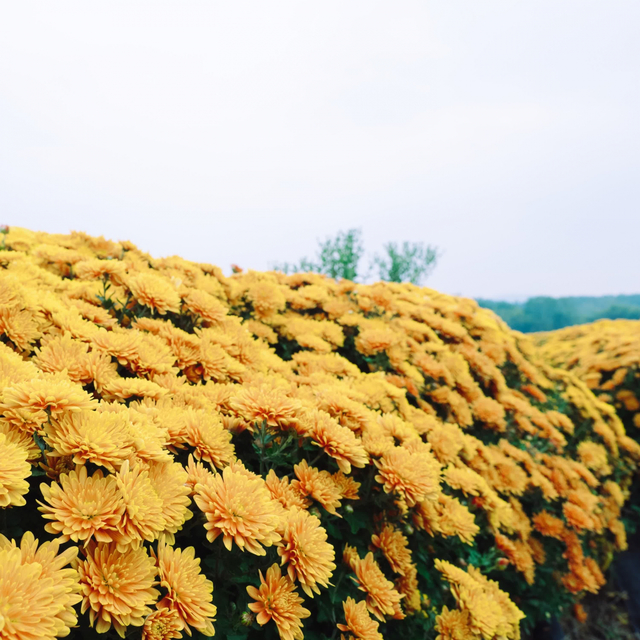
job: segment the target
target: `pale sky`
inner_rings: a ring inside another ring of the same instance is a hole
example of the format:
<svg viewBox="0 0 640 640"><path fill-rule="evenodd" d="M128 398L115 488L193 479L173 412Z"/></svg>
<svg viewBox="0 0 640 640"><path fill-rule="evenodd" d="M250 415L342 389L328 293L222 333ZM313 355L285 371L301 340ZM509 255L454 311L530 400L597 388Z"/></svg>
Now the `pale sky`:
<svg viewBox="0 0 640 640"><path fill-rule="evenodd" d="M470 0L410 1L344 0L303 1L43 2L0 0L0 223L59 233L80 230L114 239L128 239L155 256L175 255L220 265L228 274L231 262L262 271L275 261L292 261L315 252L318 239L352 227L361 227L367 248L373 253L387 241L420 241L438 246L443 254L427 285L448 293L495 298L536 295L595 295L640 292L640 2L636 0Z"/></svg>

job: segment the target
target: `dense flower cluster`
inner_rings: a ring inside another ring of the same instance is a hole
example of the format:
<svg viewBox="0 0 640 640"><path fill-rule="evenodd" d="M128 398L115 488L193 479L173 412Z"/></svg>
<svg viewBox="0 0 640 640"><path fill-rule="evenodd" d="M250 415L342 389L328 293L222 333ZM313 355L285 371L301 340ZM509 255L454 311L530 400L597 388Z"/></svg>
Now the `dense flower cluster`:
<svg viewBox="0 0 640 640"><path fill-rule="evenodd" d="M600 320L593 323L535 335L541 355L554 365L572 372L581 380L603 401L614 406L626 429L628 437L636 442L625 441L625 446L640 460L640 321L628 320ZM580 453L582 461L592 469L606 468L607 461L596 444L584 443Z"/></svg>
<svg viewBox="0 0 640 640"><path fill-rule="evenodd" d="M0 263L0 506L5 509L0 554L0 638L63 637L80 620L112 638L138 631L144 639L171 640L195 633L246 638L268 624L285 640L333 635L372 640L410 635L474 640L518 637L525 613L530 622L573 602L575 594L599 588L601 549L608 545L626 546L620 514L636 449L613 410L570 375L542 363L529 339L508 330L494 315L470 301L405 284L358 285L313 274L241 273L226 278L218 268L177 258L155 259L126 242L116 243L78 233L62 237L12 228L5 236ZM54 539L37 549L31 527ZM539 593L558 594L544 609Z"/></svg>

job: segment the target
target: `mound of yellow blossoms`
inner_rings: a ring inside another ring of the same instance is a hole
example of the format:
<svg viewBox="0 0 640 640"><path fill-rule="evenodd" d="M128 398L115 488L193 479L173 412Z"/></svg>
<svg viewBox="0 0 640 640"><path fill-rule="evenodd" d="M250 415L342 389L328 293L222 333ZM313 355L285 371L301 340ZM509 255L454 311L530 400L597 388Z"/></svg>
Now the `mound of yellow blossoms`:
<svg viewBox="0 0 640 640"><path fill-rule="evenodd" d="M553 332L537 334L534 341L539 344L541 355L556 366L570 371L586 383L589 388L603 401L613 405L624 424L630 437L640 441L640 364L640 321L628 320L601 320L590 324L571 327Z"/></svg>
<svg viewBox="0 0 640 640"><path fill-rule="evenodd" d="M177 258L155 259L126 242L116 243L78 233L62 237L13 228L4 234L0 258L0 477L0 637L14 640L82 635L86 625L107 636L164 640L195 634L240 638L354 638L364 640L418 636L451 640L519 638L521 626L569 604L577 593L597 590L603 581L599 553L608 540L625 547L625 531L619 516L625 493L619 484L630 474L636 449L612 408L595 398L585 384L538 361L532 344L475 303L406 284L362 285L312 274L248 273L225 277L218 268Z"/></svg>

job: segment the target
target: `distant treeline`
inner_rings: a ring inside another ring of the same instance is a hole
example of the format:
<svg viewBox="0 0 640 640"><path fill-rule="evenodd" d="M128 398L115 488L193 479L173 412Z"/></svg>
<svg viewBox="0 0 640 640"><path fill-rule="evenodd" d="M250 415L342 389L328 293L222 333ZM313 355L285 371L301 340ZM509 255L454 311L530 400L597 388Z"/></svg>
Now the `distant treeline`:
<svg viewBox="0 0 640 640"><path fill-rule="evenodd" d="M512 328L524 332L549 331L572 325L587 323L600 319L640 319L640 294L628 295L589 297L566 297L562 298L542 297L533 297L522 303L513 303L483 299L477 300L480 305L493 310Z"/></svg>

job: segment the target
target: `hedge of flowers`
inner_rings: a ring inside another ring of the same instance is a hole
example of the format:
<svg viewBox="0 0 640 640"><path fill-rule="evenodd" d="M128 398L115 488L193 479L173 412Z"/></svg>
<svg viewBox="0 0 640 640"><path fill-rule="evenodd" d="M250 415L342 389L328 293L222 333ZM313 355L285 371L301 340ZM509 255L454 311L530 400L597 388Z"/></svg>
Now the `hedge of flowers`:
<svg viewBox="0 0 640 640"><path fill-rule="evenodd" d="M537 334L534 341L539 345L541 355L555 366L571 371L578 377L602 400L614 406L629 435L635 439L640 441L640 321L630 320L601 320L590 324L576 326L552 332Z"/></svg>
<svg viewBox="0 0 640 640"><path fill-rule="evenodd" d="M232 640L251 638L434 638L456 640L519 638L521 629L571 604L583 591L598 591L611 549L626 547L620 512L639 451L611 407L596 398L582 381L539 361L532 343L475 303L406 284L362 285L312 274L240 273L226 278L218 268L177 258L154 259L127 242L112 242L78 233L62 236L5 228L0 249L0 530L0 638L137 637L153 640L215 635Z"/></svg>
<svg viewBox="0 0 640 640"><path fill-rule="evenodd" d="M599 399L613 406L621 420L629 437L640 443L640 321L628 320L601 320L590 324L581 325L547 333L537 334L534 339L540 350L541 356L554 365L570 371L583 381ZM632 504L628 505L627 514L635 528L640 522L640 507L634 499ZM633 488L635 494L640 494L640 483L636 481Z"/></svg>

